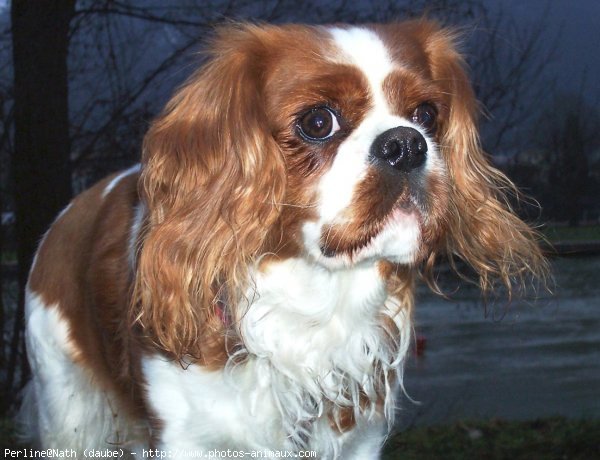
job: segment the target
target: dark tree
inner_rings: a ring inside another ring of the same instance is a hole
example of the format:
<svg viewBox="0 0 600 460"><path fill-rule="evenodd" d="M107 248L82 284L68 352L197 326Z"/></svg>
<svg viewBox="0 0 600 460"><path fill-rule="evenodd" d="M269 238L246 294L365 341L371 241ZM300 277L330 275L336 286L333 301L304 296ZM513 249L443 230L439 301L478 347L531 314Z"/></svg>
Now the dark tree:
<svg viewBox="0 0 600 460"><path fill-rule="evenodd" d="M58 212L67 204L71 196L71 181L69 153L68 90L67 60L69 37L69 24L74 13L75 0L12 0L11 7L14 77L14 150L11 163L14 183L18 266L18 276L20 296L12 341L7 387L11 388L14 382L17 356L23 356L15 352L22 346L24 288L34 252L41 237ZM24 369L22 380L27 376Z"/></svg>
<svg viewBox="0 0 600 460"><path fill-rule="evenodd" d="M582 94L566 93L557 95L546 107L536 126L536 130L531 137L535 143L535 147L540 150L542 161L538 161L537 175L528 180L532 181L535 177L545 184L545 208L552 219L568 222L573 227L586 215L586 210L597 210L597 201L592 192L593 183L590 166L593 162L593 155L600 147L600 112L598 108L598 101L590 100L589 95Z"/></svg>
<svg viewBox="0 0 600 460"><path fill-rule="evenodd" d="M579 114L569 112L564 121L564 127L558 132L555 146L553 167L550 177L550 182L554 185L555 195L555 202L558 216L567 220L571 226L577 226L583 211L583 198L587 192L588 178L588 164L584 133Z"/></svg>

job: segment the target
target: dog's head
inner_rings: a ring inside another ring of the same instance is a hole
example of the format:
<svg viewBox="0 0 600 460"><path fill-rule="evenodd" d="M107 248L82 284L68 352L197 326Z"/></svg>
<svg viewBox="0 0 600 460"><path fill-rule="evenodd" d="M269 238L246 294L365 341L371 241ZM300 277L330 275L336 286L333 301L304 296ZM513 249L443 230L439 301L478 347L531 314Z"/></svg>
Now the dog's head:
<svg viewBox="0 0 600 460"><path fill-rule="evenodd" d="M513 185L491 165L480 148L476 125L477 105L452 33L430 21L416 21L372 26L277 26L231 25L220 29L210 45L207 62L176 94L145 137L141 191L149 215L138 265L137 288L142 318L164 348L178 355L194 349L204 325L219 327L212 308L217 301L235 303L248 288L250 268L297 256L330 270L346 270L360 264L386 262L411 266L432 260L438 253L457 255L474 267L484 288L496 277L510 287L513 277L544 264L532 231L509 210L502 189Z"/></svg>

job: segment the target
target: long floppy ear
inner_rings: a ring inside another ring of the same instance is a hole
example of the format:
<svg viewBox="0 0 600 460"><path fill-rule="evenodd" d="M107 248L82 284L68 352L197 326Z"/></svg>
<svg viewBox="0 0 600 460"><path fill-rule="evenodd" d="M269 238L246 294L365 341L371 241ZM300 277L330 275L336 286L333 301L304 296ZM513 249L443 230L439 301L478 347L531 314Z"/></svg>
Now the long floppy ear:
<svg viewBox="0 0 600 460"><path fill-rule="evenodd" d="M249 285L248 266L259 251L269 228L277 218L285 187L285 173L282 155L271 134L264 110L259 53L265 52L254 27L233 25L216 32L207 64L192 76L170 101L163 114L154 121L145 137L140 192L147 208L148 216L138 260L134 296L134 319L162 350L178 358L188 355L207 361L212 350L210 336L222 335L223 322L215 312L223 303L238 301L246 292Z"/></svg>
<svg viewBox="0 0 600 460"><path fill-rule="evenodd" d="M539 234L519 218L512 210L506 192L519 194L514 184L501 172L492 166L487 156L481 149L476 123L478 108L462 59L455 49L453 34L443 30L439 30L430 36L428 43L434 77L450 96L450 115L441 143L442 151L449 169L451 186L449 231L446 236L446 251L451 259L455 255L467 262L479 276L479 284L485 293L491 291L498 281L507 288L509 299L515 286L521 287L531 276L545 283L548 271L547 263L539 247Z"/></svg>

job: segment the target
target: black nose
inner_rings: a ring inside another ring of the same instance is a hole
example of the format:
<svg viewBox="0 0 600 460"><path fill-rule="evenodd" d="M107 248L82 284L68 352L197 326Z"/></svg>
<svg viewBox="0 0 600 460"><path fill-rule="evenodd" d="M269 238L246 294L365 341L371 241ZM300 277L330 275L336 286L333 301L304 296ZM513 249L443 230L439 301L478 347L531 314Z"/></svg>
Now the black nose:
<svg viewBox="0 0 600 460"><path fill-rule="evenodd" d="M386 167L390 167L397 171L408 172L424 164L428 148L425 138L415 129L408 127L397 127L388 130L379 135L373 143L370 150L370 154L372 158L380 160Z"/></svg>

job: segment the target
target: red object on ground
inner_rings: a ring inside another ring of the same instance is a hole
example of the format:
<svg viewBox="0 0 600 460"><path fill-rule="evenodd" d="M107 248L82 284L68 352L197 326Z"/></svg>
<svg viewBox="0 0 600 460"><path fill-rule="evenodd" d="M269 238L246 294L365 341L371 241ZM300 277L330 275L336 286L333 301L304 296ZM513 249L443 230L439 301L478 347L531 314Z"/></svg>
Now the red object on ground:
<svg viewBox="0 0 600 460"><path fill-rule="evenodd" d="M415 340L415 344L414 351L415 356L420 357L423 355L426 347L427 342L427 338L425 336L421 335L417 335Z"/></svg>

